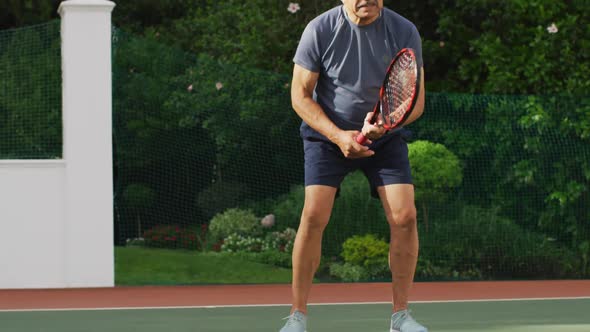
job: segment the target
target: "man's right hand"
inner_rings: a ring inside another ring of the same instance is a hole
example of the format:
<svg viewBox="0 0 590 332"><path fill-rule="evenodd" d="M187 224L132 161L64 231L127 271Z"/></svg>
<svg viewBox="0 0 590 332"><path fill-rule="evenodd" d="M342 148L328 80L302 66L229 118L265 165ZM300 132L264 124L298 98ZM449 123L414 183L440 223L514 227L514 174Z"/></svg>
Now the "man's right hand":
<svg viewBox="0 0 590 332"><path fill-rule="evenodd" d="M341 131L335 136L329 139L338 146L345 157L350 159L363 158L372 156L375 152L369 149L366 145L371 144L371 140L367 140L364 145L357 143L356 138L360 133L359 131L354 130L350 131Z"/></svg>

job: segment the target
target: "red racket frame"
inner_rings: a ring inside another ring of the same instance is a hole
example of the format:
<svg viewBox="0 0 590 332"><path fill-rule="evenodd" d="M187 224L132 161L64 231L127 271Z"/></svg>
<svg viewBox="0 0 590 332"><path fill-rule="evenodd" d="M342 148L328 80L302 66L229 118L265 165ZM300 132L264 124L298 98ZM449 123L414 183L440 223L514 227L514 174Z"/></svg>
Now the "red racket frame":
<svg viewBox="0 0 590 332"><path fill-rule="evenodd" d="M380 87L379 99L374 108L372 117L369 121L372 125L376 122L380 113L381 103L385 95L387 85L389 81L388 77L392 70L395 64L404 54L409 53L415 62L416 60L414 50L410 48L404 48L399 51L389 65L383 82L381 88ZM404 123L412 112L417 100L420 91L421 69L416 63L416 77L415 88L411 97L411 101L401 119L392 125L386 124L383 126L387 131L398 127ZM359 144L363 144L367 139L362 133L358 135L356 139Z"/></svg>

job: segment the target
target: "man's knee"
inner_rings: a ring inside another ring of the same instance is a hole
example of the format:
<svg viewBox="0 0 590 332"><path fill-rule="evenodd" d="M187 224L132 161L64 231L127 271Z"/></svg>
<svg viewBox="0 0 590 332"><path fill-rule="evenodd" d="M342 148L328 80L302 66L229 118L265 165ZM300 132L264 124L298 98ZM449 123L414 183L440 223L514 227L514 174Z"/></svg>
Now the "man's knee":
<svg viewBox="0 0 590 332"><path fill-rule="evenodd" d="M303 210L301 220L301 224L311 229L316 230L323 230L328 225L330 213L323 210L319 208L307 208Z"/></svg>
<svg viewBox="0 0 590 332"><path fill-rule="evenodd" d="M409 207L407 208L402 208L391 212L387 217L388 221L391 226L406 227L411 227L415 225L417 221L417 215L415 207Z"/></svg>

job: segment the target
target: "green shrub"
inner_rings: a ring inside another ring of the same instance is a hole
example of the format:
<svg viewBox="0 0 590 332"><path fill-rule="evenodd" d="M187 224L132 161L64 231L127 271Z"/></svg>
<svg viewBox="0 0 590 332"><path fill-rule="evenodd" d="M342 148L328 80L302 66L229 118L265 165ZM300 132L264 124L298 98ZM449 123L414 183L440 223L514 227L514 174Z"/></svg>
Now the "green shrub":
<svg viewBox="0 0 590 332"><path fill-rule="evenodd" d="M243 237L249 237L256 236L261 234L261 227L259 222L259 218L254 215L250 210L245 210L234 208L225 211L214 216L209 225L209 233L211 240L215 241L222 240L233 234L236 234Z"/></svg>
<svg viewBox="0 0 590 332"><path fill-rule="evenodd" d="M352 236L370 232L380 237L389 237L389 227L380 200L371 196L370 187L365 175L361 171L357 171L348 175L344 180L341 185L339 194L335 201L332 216L324 234L325 253L329 256L336 256L342 251L342 243Z"/></svg>
<svg viewBox="0 0 590 332"><path fill-rule="evenodd" d="M415 280L443 280L448 278L453 275L452 271L448 267L442 266L438 266L431 261L430 259L425 257L422 253L418 258L415 274Z"/></svg>
<svg viewBox="0 0 590 332"><path fill-rule="evenodd" d="M221 247L221 252L252 252L257 253L262 251L269 250L269 244L263 238L250 236L245 236L238 234L233 233L223 239L223 243Z"/></svg>
<svg viewBox="0 0 590 332"><path fill-rule="evenodd" d="M421 201L444 201L448 192L460 185L462 181L462 169L458 157L441 144L422 140L412 142L408 146L408 154L412 169L412 173L416 194L416 200Z"/></svg>
<svg viewBox="0 0 590 332"><path fill-rule="evenodd" d="M436 275L436 269L449 272L449 278L474 279L487 279L526 278L530 279L576 277L577 259L571 251L562 247L550 238L538 233L523 228L512 221L499 215L495 209L487 209L471 206L465 206L456 218L432 225L430 232L421 234L421 250L420 257L427 261L428 265L423 276Z"/></svg>
<svg viewBox="0 0 590 332"><path fill-rule="evenodd" d="M287 193L282 195L270 202L263 202L265 206L264 208L260 208L260 210L266 209L267 204L276 218L276 226L280 229L287 227L297 229L300 221L300 218L304 203L305 190L303 185L296 185L291 187L291 190Z"/></svg>
<svg viewBox="0 0 590 332"><path fill-rule="evenodd" d="M267 251L285 252L286 253L292 253L296 232L293 228L288 228L280 232L270 232L265 235L253 236L236 234L238 233L231 234L223 239L223 243L221 247L221 251L230 252L250 252L257 253Z"/></svg>
<svg viewBox="0 0 590 332"><path fill-rule="evenodd" d="M144 232L143 239L144 245L147 247L161 248L176 249L190 249L195 250L202 249L204 245L204 234L196 230L181 227L177 225L158 225Z"/></svg>
<svg viewBox="0 0 590 332"><path fill-rule="evenodd" d="M360 266L365 270L370 278L381 278L388 277L390 273L388 261L389 251L389 244L383 240L379 239L374 234L368 234L361 236L357 235L350 238L345 241L342 246L343 250L341 254L345 263Z"/></svg>
<svg viewBox="0 0 590 332"><path fill-rule="evenodd" d="M329 271L330 275L338 278L346 282L355 282L364 281L368 280L370 276L367 270L361 266L349 263L332 263L329 267Z"/></svg>
<svg viewBox="0 0 590 332"><path fill-rule="evenodd" d="M339 255L342 249L342 243L349 237L363 233L368 229L373 233L384 237L389 235L389 227L380 201L371 196L369 184L361 170L347 176L344 180L334 204L330 221L323 235L323 254L327 257L334 257ZM304 203L304 186L294 186L289 193L281 196L271 203L269 208L276 217L278 228L289 227L297 229ZM265 202L265 206L270 203Z"/></svg>
<svg viewBox="0 0 590 332"><path fill-rule="evenodd" d="M428 211L427 207L430 203L437 202L444 202L452 190L460 185L462 181L462 171L459 159L443 145L422 140L412 142L408 146L409 154L409 158L412 168L412 174L417 204L422 207L422 217L428 231Z"/></svg>
<svg viewBox="0 0 590 332"><path fill-rule="evenodd" d="M296 234L296 230L292 228L286 228L285 230L281 231L272 232L267 234L265 240L268 244L268 247L279 252L283 252L290 253L292 252Z"/></svg>

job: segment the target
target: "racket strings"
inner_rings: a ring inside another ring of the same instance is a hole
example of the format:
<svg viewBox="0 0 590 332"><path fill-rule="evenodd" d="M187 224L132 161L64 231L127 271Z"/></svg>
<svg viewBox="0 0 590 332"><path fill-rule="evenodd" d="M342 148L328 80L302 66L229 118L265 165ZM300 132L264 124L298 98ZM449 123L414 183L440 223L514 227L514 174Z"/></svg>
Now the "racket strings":
<svg viewBox="0 0 590 332"><path fill-rule="evenodd" d="M385 94L382 99L382 114L387 125L392 126L403 120L406 113L410 110L416 87L417 77L417 66L413 56L407 54L402 56L394 63L387 80Z"/></svg>

